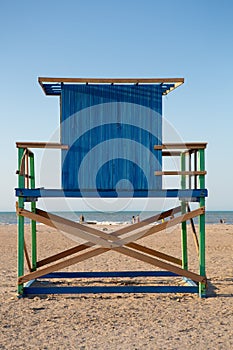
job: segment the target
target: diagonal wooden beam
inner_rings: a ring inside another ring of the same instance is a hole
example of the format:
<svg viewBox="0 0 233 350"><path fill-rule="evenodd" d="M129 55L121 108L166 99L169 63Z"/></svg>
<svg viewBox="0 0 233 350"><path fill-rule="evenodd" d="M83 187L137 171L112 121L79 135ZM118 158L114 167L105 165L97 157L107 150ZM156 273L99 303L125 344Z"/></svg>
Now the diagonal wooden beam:
<svg viewBox="0 0 233 350"><path fill-rule="evenodd" d="M165 218L175 214L181 211L181 206L179 206L174 208L158 214L133 225L131 225L115 231L111 234L111 238L114 239L113 237L117 237L121 235L132 231L132 229L134 230L159 220L165 219ZM37 266L40 267L71 255L86 249L94 245L96 245L90 242L86 242L82 244L75 247L54 255L37 262ZM47 212L37 209L38 213L43 216L46 217L51 216ZM180 260L172 257L171 258L175 259L176 263L180 265ZM90 228L90 232L96 231L96 229L94 229ZM57 217L56 215L52 214L53 217ZM165 256L162 252L161 255L162 253L165 258ZM115 238L116 241L118 239L116 238Z"/></svg>
<svg viewBox="0 0 233 350"><path fill-rule="evenodd" d="M176 264L182 266L182 260L172 256L166 254L150 248L140 245L136 243L130 243L126 245L126 246L134 249L147 254L153 256L160 258L160 259L168 261Z"/></svg>
<svg viewBox="0 0 233 350"><path fill-rule="evenodd" d="M62 259L66 257L77 253L86 249L90 248L90 245L81 244L79 245L74 247L53 255L49 257L43 259L37 262L37 266L38 268L56 261ZM91 243L91 242L89 243L93 245L95 245Z"/></svg>
<svg viewBox="0 0 233 350"><path fill-rule="evenodd" d="M199 243L196 231L195 225L193 219L194 218L190 219L191 226L193 235L193 237L196 249L197 254L199 255ZM187 204L188 212L192 212L191 211L189 204Z"/></svg>
<svg viewBox="0 0 233 350"><path fill-rule="evenodd" d="M146 219L139 223L114 231L111 235L111 237L113 236L117 237L123 234L125 234L129 232L133 229L137 229L144 226L154 222L165 218L175 214L181 211L181 206L179 206L172 209L166 211L162 213L156 214L156 215ZM93 243L89 242L85 242L85 243L57 254L54 255L48 258L42 260L37 263L38 267L40 267L68 256L76 253L89 247L94 245ZM50 217L54 219L58 219L61 218L53 214L49 214L46 212L42 210L37 209L37 212L42 216L46 218ZM97 231L96 229L90 228L89 232ZM52 226L55 227L57 226Z"/></svg>
<svg viewBox="0 0 233 350"><path fill-rule="evenodd" d="M70 226L92 234L96 234L101 235L102 238L109 239L113 239L111 240L116 241L118 240L113 237L122 235L138 229L145 226L150 224L181 212L181 206L179 206L161 213L157 214L138 223L131 225L128 226L115 231L110 234L107 234L97 229L91 228L93 227L83 226L83 225L61 217L54 214L48 213L42 210L38 209L36 211L38 214L55 222L64 223L68 224ZM56 224L54 227L56 228Z"/></svg>
<svg viewBox="0 0 233 350"><path fill-rule="evenodd" d="M159 257L160 258L177 264L180 265L182 264L181 260L171 256L146 247L144 247L138 244L129 242L126 245L137 250L145 252L148 254ZM157 232L158 232L169 226L170 227L177 224L178 223L188 220L190 216L194 217L203 213L203 209L197 209L196 211L190 212L192 213L182 215L174 219L171 219L169 222L163 223L154 227L156 231ZM60 253L60 254L55 256L54 255L55 259L60 259L70 254L73 254L80 251L90 247L90 245L94 245L90 242L87 242L83 244L65 252ZM154 233L152 230L154 228L150 228L150 229L145 231L144 237ZM126 231L120 230L114 232L114 234L118 235ZM51 258L47 258L50 259L45 261L47 263L54 261L52 256ZM132 236L129 238L132 239ZM140 237L141 239L141 235L140 233ZM173 221L173 223L170 222Z"/></svg>
<svg viewBox="0 0 233 350"><path fill-rule="evenodd" d="M19 277L18 281L18 285L19 284L25 283L33 279L35 279L52 272L58 271L64 268L93 257L97 255L103 254L105 252L109 250L106 248L98 248L80 255L66 260L48 267L41 268L41 269Z"/></svg>
<svg viewBox="0 0 233 350"><path fill-rule="evenodd" d="M67 250L44 259L37 262L37 266L38 268L51 263L82 251L86 249L90 248L90 245L81 244L81 245L76 246ZM150 255L155 256L161 259L166 260L179 265L181 266L182 264L182 260L177 258L158 251L138 244L136 243L128 243L127 246L139 251L144 252Z"/></svg>
<svg viewBox="0 0 233 350"><path fill-rule="evenodd" d="M179 206L161 213L155 215L149 218L145 219L140 222L121 229L117 230L110 234L113 236L119 236L133 231L141 228L145 226L156 222L166 218L174 215L181 212L181 206Z"/></svg>
<svg viewBox="0 0 233 350"><path fill-rule="evenodd" d="M98 230L90 234L89 232L83 230L83 225L76 223L73 222L69 220L65 219L59 217L59 220L56 220L54 217L51 219L42 215L40 215L40 210L36 210L36 214L21 208L17 208L17 214L28 218L32 220L46 224L48 226L56 228L60 230L71 234L83 239L88 239L92 242L98 245L102 246L106 248L113 248L111 247L119 245L112 242L109 242L106 238L110 238L108 236L108 235ZM81 229L78 227L81 226ZM106 237L102 238L103 236Z"/></svg>
<svg viewBox="0 0 233 350"><path fill-rule="evenodd" d="M42 217L46 219L48 219L55 223L54 227L57 228L57 224L64 224L69 226L70 227L75 228L84 232L87 233L100 236L101 237L104 239L109 239L109 235L108 234L97 229L92 228L65 218L59 216L51 213L46 212L40 209L36 209L36 213Z"/></svg>
<svg viewBox="0 0 233 350"><path fill-rule="evenodd" d="M143 231L138 231L140 232L135 233L128 237L124 239L122 239L117 242L120 246L125 245L130 242L132 242L139 239L144 238L158 232L171 227L195 217L204 214L205 210L205 207L201 207L188 213L186 213L175 218L171 219L168 221L157 225Z"/></svg>
<svg viewBox="0 0 233 350"><path fill-rule="evenodd" d="M136 259L152 265L169 271L177 274L181 276L189 278L196 282L200 282L204 283L206 282L206 278L205 276L201 276L197 274L192 272L170 264L154 258L144 255L146 254L139 253L131 249L124 247L118 247L113 250L121 253L125 255Z"/></svg>
<svg viewBox="0 0 233 350"><path fill-rule="evenodd" d="M24 242L24 252L27 264L29 271L33 270L32 269L30 260L26 244L26 242Z"/></svg>
<svg viewBox="0 0 233 350"><path fill-rule="evenodd" d="M205 277L198 275L186 270L184 270L178 267L161 261L141 253L136 252L133 250L126 247L118 247L113 249L125 255L130 256L139 260L170 271L191 279L197 282L204 282ZM24 283L32 279L40 277L48 273L56 271L63 268L101 254L109 250L110 249L104 248L98 248L67 260L39 270L31 273L27 275L19 277L18 284ZM173 221L173 225L178 219L178 223L188 220L188 215L195 214L199 215L203 212L203 208L200 208L195 211L182 215L177 218L169 220ZM144 237L154 233L153 228L147 230ZM161 231L161 225L170 224L167 222L154 227L155 230L160 225L160 229L155 232ZM168 228L168 225L164 226Z"/></svg>
<svg viewBox="0 0 233 350"><path fill-rule="evenodd" d="M93 243L89 242L87 242L83 244L60 253L45 259L40 262L38 262L38 267L43 266L47 264L63 258L88 248L88 247L93 246ZM166 228L169 222L167 222L156 226L155 228L157 232L163 229L164 225ZM113 234L117 235L116 236L126 232L127 231L122 229L117 231L116 230ZM180 265L180 261L173 257L170 258L174 260L168 260L174 262ZM49 215L48 214L48 213L38 210L39 213L43 214L44 217ZM171 214L171 211L166 211L165 215ZM171 220L171 221L176 219L175 223L172 224L174 224L178 223L176 222L180 217L177 218ZM183 216L181 216L183 220L186 220L187 218ZM174 208L176 212L177 211L179 210L179 207L176 208ZM164 215L160 214L160 216L156 216L157 218ZM154 220L154 216L153 219L149 217L149 220ZM148 235L148 229L145 234ZM154 255L156 254L151 252L153 256ZM130 240L132 240L132 236L131 235ZM140 249L139 246L138 244L138 249ZM140 239L141 237L141 232L140 234ZM162 254L164 253L159 253Z"/></svg>
<svg viewBox="0 0 233 350"><path fill-rule="evenodd" d="M140 222L136 224L118 230L110 234L107 234L97 229L91 228L93 227L88 227L83 225L61 217L54 214L48 213L40 209L36 209L36 213L32 213L24 209L17 208L18 215L22 215L31 219L37 215L37 220L34 218L35 221L41 222L51 227L59 229L63 225L79 230L88 234L100 236L102 238L108 240L119 241L115 238L123 234L125 234L138 229L156 221L160 220L175 214L181 211L181 207L179 206L177 207L151 217ZM76 236L78 235L77 232L72 231L72 233L69 231L68 233L74 234ZM86 234L85 239L88 238ZM88 242L84 243L88 245Z"/></svg>
<svg viewBox="0 0 233 350"><path fill-rule="evenodd" d="M194 273L186 270L184 270L178 267L159 260L125 247L119 247L114 249L116 251L125 255L136 259L160 268L173 272L177 274L191 279L197 282L204 282L205 278ZM46 274L59 270L74 264L88 259L104 253L110 249L104 248L98 248L80 255L61 262L48 267L43 268L20 277L19 276L18 283L21 284L27 282L33 279L41 277Z"/></svg>

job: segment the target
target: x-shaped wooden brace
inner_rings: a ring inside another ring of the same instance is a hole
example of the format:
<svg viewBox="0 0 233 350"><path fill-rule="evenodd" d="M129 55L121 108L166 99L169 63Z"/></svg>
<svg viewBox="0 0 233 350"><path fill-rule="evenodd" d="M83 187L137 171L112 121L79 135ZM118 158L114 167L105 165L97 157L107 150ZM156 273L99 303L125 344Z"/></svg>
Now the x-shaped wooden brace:
<svg viewBox="0 0 233 350"><path fill-rule="evenodd" d="M44 211L36 209L36 214L21 208L17 208L17 214L55 228L59 230L89 241L38 262L37 266L42 268L20 277L17 283L21 284L31 280L74 264L99 255L111 249L127 256L135 258L139 260L175 273L182 276L189 278L197 282L205 282L206 278L190 271L185 270L180 267L174 265L154 258L154 256L167 261L180 265L182 264L181 260L147 247L145 247L134 242L139 239L146 237L170 227L191 219L204 213L206 208L202 207L191 212L180 215L162 223L148 227L148 225L157 221L178 213L182 210L180 206L175 208L151 217L136 224L131 225L118 230L110 234L101 231L72 221ZM95 248L77 256L55 264L45 267L41 267L50 263L87 249L96 245L101 247ZM127 236L130 232L132 234Z"/></svg>

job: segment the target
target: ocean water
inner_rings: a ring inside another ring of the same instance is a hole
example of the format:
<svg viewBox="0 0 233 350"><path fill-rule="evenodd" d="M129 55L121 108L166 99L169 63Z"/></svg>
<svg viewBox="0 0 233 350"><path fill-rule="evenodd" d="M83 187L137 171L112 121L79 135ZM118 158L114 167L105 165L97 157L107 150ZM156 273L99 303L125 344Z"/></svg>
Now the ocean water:
<svg viewBox="0 0 233 350"><path fill-rule="evenodd" d="M68 219L78 222L81 214L83 215L86 222L97 223L110 224L119 223L130 223L132 219L132 216L140 215L140 219L142 220L156 214L156 212L149 212L149 211L141 213L139 212L125 211L123 212L118 212L112 213L104 212L106 213L100 212L56 212L55 214L59 215ZM219 224L221 219L227 224L233 224L233 211L206 211L206 224ZM0 225L6 225L17 224L17 217L15 212L0 212ZM25 224L29 223L31 221L25 217ZM194 221L197 222L197 219Z"/></svg>

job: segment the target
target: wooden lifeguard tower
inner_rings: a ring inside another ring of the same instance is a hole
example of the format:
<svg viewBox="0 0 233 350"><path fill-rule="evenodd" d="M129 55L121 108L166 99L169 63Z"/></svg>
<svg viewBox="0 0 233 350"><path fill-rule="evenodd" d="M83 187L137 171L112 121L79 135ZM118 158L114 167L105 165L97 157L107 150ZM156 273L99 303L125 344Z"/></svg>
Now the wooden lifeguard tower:
<svg viewBox="0 0 233 350"><path fill-rule="evenodd" d="M207 143L162 143L162 97L184 83L184 78L142 79L39 78L39 83L46 95L60 96L60 129L61 143L31 142L17 142L18 154L18 189L16 187L18 223L18 294L26 296L32 294L83 293L135 293L140 292L157 293L171 292L180 293L198 293L202 297L206 295L205 251L205 198L207 194L205 187L205 166L204 151ZM179 198L180 205L155 215L150 218L123 228L109 234L87 225L83 225L44 211L37 207L37 202L40 198L63 197L75 198L80 197L118 197ZM72 278L139 277L182 277L188 284L171 286L145 285L97 286L35 287L32 282L37 279ZM156 270L138 271L61 272L64 268L107 252L111 250L154 266ZM48 148L61 150L62 164L62 189L35 188L34 154L31 149ZM37 241L36 226L37 222L56 228L85 240L83 243L42 260L37 256ZM181 259L158 251L153 248L137 243L139 239L153 235L167 228L181 223ZM196 246L199 271L195 272L188 269L187 222L190 221ZM180 176L181 188L169 189L162 189L162 178L168 175ZM163 169L163 157L180 157L180 170L167 170ZM31 254L28 251L24 235L24 217L31 219ZM200 205L194 210L190 210L189 202L196 202ZM193 220L194 217L199 217L197 234ZM30 209L25 207L26 203L30 203Z"/></svg>

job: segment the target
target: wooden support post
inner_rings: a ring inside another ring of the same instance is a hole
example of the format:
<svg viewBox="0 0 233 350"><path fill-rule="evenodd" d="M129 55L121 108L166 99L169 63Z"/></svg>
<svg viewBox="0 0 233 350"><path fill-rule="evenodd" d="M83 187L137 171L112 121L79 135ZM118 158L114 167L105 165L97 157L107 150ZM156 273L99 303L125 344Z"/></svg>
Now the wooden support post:
<svg viewBox="0 0 233 350"><path fill-rule="evenodd" d="M192 170L192 151L189 150L188 154L189 160L188 159L189 163L189 169L188 169L190 173ZM190 175L189 177L189 189L193 188L192 187L192 179Z"/></svg>
<svg viewBox="0 0 233 350"><path fill-rule="evenodd" d="M24 217L20 215L18 217L18 277L22 276L24 273ZM19 148L18 151L18 168L20 169L23 160L24 150L23 148ZM24 185L25 181L24 176L19 173L18 178L18 184L19 188L24 188ZM19 197L17 206L22 209L24 208L24 199L21 197ZM21 295L23 294L23 283L22 283L18 285L18 294Z"/></svg>
<svg viewBox="0 0 233 350"><path fill-rule="evenodd" d="M37 267L37 246L36 227L36 222L35 220L31 220L31 243L32 265L32 271L35 271ZM35 171L34 158L34 154L32 153L29 154L30 162L30 185L31 189L34 189L35 187ZM36 211L36 202L32 202L31 205L31 210L34 214Z"/></svg>
<svg viewBox="0 0 233 350"><path fill-rule="evenodd" d="M185 221L181 223L181 227L182 233L181 231L182 258L182 268L186 270L188 269L188 263L187 244L187 225L186 221ZM186 167L186 155L185 153L181 153L181 171L185 171ZM186 189L186 177L187 176L183 175L181 177L181 189ZM186 202L182 201L181 202L181 210L182 214L185 214L186 212Z"/></svg>
<svg viewBox="0 0 233 350"><path fill-rule="evenodd" d="M197 171L197 150L195 150L194 153L194 171ZM194 188L197 189L197 175L195 175L194 180Z"/></svg>
<svg viewBox="0 0 233 350"><path fill-rule="evenodd" d="M205 213L204 213L199 216L199 272L202 277L206 276L205 265ZM204 149L202 149L198 151L198 165L200 170L204 170L205 168L205 160ZM206 295L206 284L202 283L199 283L199 296L201 297L205 297ZM199 185L200 189L204 189L205 187L205 176L200 174L199 179ZM205 205L205 198L203 197L204 198L200 198L200 207L204 207Z"/></svg>

